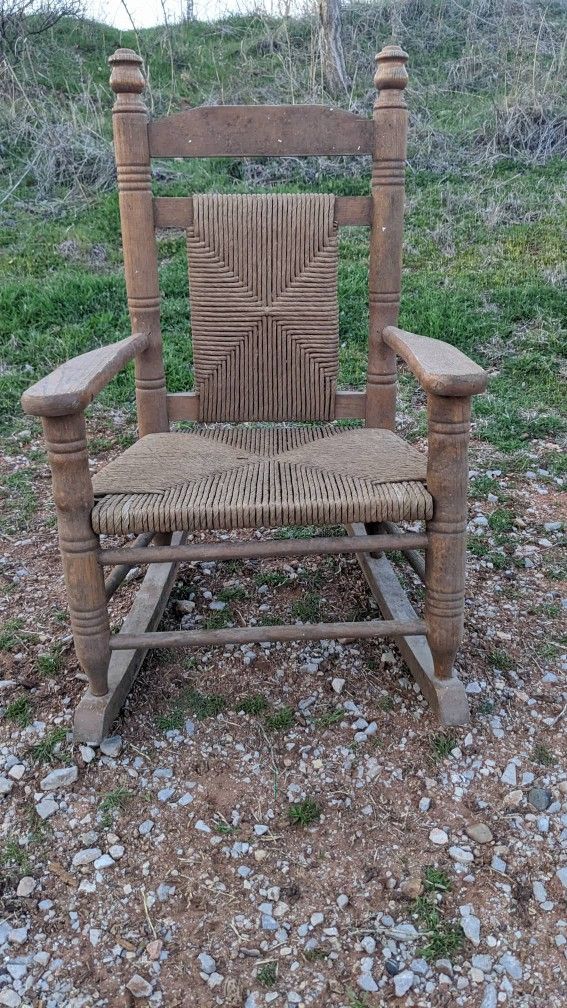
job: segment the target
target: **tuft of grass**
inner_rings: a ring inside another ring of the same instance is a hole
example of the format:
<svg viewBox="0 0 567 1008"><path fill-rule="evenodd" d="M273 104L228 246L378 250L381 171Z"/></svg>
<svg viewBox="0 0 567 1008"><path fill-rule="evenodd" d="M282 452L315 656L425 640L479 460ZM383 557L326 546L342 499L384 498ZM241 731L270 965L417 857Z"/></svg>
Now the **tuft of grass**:
<svg viewBox="0 0 567 1008"><path fill-rule="evenodd" d="M488 660L491 666L500 669L504 671L514 669L515 664L508 654L500 649L495 649L489 653Z"/></svg>
<svg viewBox="0 0 567 1008"><path fill-rule="evenodd" d="M224 821L216 821L213 827L216 833L222 836L229 836L238 831L238 827L232 825Z"/></svg>
<svg viewBox="0 0 567 1008"><path fill-rule="evenodd" d="M435 759L444 759L448 757L456 744L455 738L451 733L438 732L431 739L431 746Z"/></svg>
<svg viewBox="0 0 567 1008"><path fill-rule="evenodd" d="M463 946L464 936L460 925L447 921L440 911L439 907L433 904L428 896L421 896L414 902L413 909L427 938L426 944L419 950L419 954L429 962L442 958L453 960Z"/></svg>
<svg viewBox="0 0 567 1008"><path fill-rule="evenodd" d="M12 866L16 868L21 872L27 872L30 867L30 860L27 851L19 843L15 838L8 838L0 849L0 865L7 867Z"/></svg>
<svg viewBox="0 0 567 1008"><path fill-rule="evenodd" d="M58 726L46 734L44 738L29 749L30 756L36 763L47 763L52 764L55 760L59 752L61 745L67 740L67 731L64 727Z"/></svg>
<svg viewBox="0 0 567 1008"><path fill-rule="evenodd" d="M23 695L13 700L5 709L4 717L9 721L18 724L21 729L25 728L31 724L33 719L33 711L31 703L28 697Z"/></svg>
<svg viewBox="0 0 567 1008"><path fill-rule="evenodd" d="M265 720L265 725L268 730L273 731L287 731L294 725L295 717L293 710L288 707L283 707L268 715Z"/></svg>
<svg viewBox="0 0 567 1008"><path fill-rule="evenodd" d="M277 571L268 571L263 574L259 574L254 576L254 582L258 588L265 585L271 588L277 588L288 584L290 580L287 574Z"/></svg>
<svg viewBox="0 0 567 1008"><path fill-rule="evenodd" d="M104 828L110 828L113 822L124 810L127 805L134 797L134 793L124 786L119 786L106 794L99 804L98 810L101 823Z"/></svg>
<svg viewBox="0 0 567 1008"><path fill-rule="evenodd" d="M296 600L293 604L291 610L293 618L305 623L317 621L319 617L321 604L321 596L315 592L306 592L301 598Z"/></svg>
<svg viewBox="0 0 567 1008"><path fill-rule="evenodd" d="M511 510L504 508L498 508L492 512L488 519L489 525L493 532L499 535L509 532L514 528L514 514Z"/></svg>
<svg viewBox="0 0 567 1008"><path fill-rule="evenodd" d="M23 618L15 617L4 622L0 628L0 651L13 651L25 647L26 643L33 643L36 639L36 635L27 631L22 630L25 625Z"/></svg>
<svg viewBox="0 0 567 1008"><path fill-rule="evenodd" d="M236 711L255 716L265 712L268 708L268 702L266 698L263 694L259 693L239 700L236 705Z"/></svg>
<svg viewBox="0 0 567 1008"><path fill-rule="evenodd" d="M532 755L533 761L543 766L550 767L554 766L556 763L556 759L552 751L543 743L536 743L533 748Z"/></svg>
<svg viewBox="0 0 567 1008"><path fill-rule="evenodd" d="M498 498L499 501L503 501L505 498L497 479L486 475L482 475L475 478L470 481L469 492L471 499L478 500L484 500L490 494Z"/></svg>
<svg viewBox="0 0 567 1008"><path fill-rule="evenodd" d="M48 676L52 676L56 674L61 670L62 664L62 659L61 648L57 646L37 657L36 664L38 671L42 674Z"/></svg>
<svg viewBox="0 0 567 1008"><path fill-rule="evenodd" d="M233 625L233 615L229 607L228 607L223 610L212 612L203 620L203 628L207 630L214 630L221 629Z"/></svg>
<svg viewBox="0 0 567 1008"><path fill-rule="evenodd" d="M320 716L315 721L315 725L320 728L328 728L342 721L344 717L344 711L340 708L332 708Z"/></svg>
<svg viewBox="0 0 567 1008"><path fill-rule="evenodd" d="M179 730L184 726L186 718L190 714L198 720L203 720L210 717L215 717L225 709L227 702L223 696L218 694L204 694L192 687L181 691L170 709L159 716L156 721L158 728L164 731Z"/></svg>
<svg viewBox="0 0 567 1008"><path fill-rule="evenodd" d="M298 827L306 827L311 825L319 819L322 813L322 809L314 799L308 797L302 801L291 805L288 809L288 818L291 825Z"/></svg>
<svg viewBox="0 0 567 1008"><path fill-rule="evenodd" d="M379 709L384 712L388 712L393 710L395 706L394 698L389 695L380 698L377 705Z"/></svg>
<svg viewBox="0 0 567 1008"><path fill-rule="evenodd" d="M245 600L247 597L247 593L244 587L240 586L227 586L218 593L218 600L225 602L229 602L239 600Z"/></svg>
<svg viewBox="0 0 567 1008"><path fill-rule="evenodd" d="M446 891L451 891L451 881L448 875L443 871L432 866L426 866L424 873L424 884L427 889Z"/></svg>
<svg viewBox="0 0 567 1008"><path fill-rule="evenodd" d="M272 988L277 982L278 969L276 961L271 961L262 965L257 971L256 978L261 985L267 988Z"/></svg>

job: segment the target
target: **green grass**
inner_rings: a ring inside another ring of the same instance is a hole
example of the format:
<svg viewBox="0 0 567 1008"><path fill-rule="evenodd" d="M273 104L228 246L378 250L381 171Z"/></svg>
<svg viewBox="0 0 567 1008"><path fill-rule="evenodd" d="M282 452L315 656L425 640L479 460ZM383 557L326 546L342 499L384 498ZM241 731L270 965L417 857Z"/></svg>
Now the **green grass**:
<svg viewBox="0 0 567 1008"><path fill-rule="evenodd" d="M319 804L313 799L308 797L302 801L291 805L288 809L288 819L291 825L297 827L306 827L315 823L321 816L322 810Z"/></svg>
<svg viewBox="0 0 567 1008"><path fill-rule="evenodd" d="M515 668L515 663L511 657L507 653L500 649L495 649L488 654L488 660L491 666L504 671L508 671Z"/></svg>
<svg viewBox="0 0 567 1008"><path fill-rule="evenodd" d="M291 609L292 616L295 620L299 620L304 623L314 622L319 619L322 601L321 596L315 592L309 591L293 602Z"/></svg>
<svg viewBox="0 0 567 1008"><path fill-rule="evenodd" d="M243 712L249 715L256 716L266 711L269 705L266 698L263 694L259 693L241 699L236 703L235 708L238 712Z"/></svg>
<svg viewBox="0 0 567 1008"><path fill-rule="evenodd" d="M14 651L25 647L26 643L33 643L37 639L36 635L28 631L23 630L25 623L21 618L16 617L5 621L0 627L0 651Z"/></svg>
<svg viewBox="0 0 567 1008"><path fill-rule="evenodd" d="M319 728L328 728L339 723L344 719L345 715L344 711L340 708L332 708L315 719L315 725Z"/></svg>
<svg viewBox="0 0 567 1008"><path fill-rule="evenodd" d="M241 601L246 600L247 596L246 590L241 586L227 586L218 593L218 600L225 602L236 601L240 600Z"/></svg>
<svg viewBox="0 0 567 1008"><path fill-rule="evenodd" d="M424 871L424 885L426 889L445 892L451 890L451 881L448 875L441 870L433 866L427 866Z"/></svg>
<svg viewBox="0 0 567 1008"><path fill-rule="evenodd" d="M413 905L413 911L419 922L421 931L425 933L425 943L418 952L426 961L431 962L441 958L446 958L453 961L463 946L464 936L460 925L446 920L440 908L432 902L430 896L420 896Z"/></svg>
<svg viewBox="0 0 567 1008"><path fill-rule="evenodd" d="M277 981L278 969L277 963L273 960L262 965L257 971L256 978L260 984L268 989L274 987Z"/></svg>
<svg viewBox="0 0 567 1008"><path fill-rule="evenodd" d="M60 647L54 647L49 651L37 657L36 662L37 669L42 674L48 676L56 675L62 669L62 656Z"/></svg>
<svg viewBox="0 0 567 1008"><path fill-rule="evenodd" d="M119 786L106 794L99 803L98 810L101 823L105 829L109 829L112 825L115 819L119 817L128 805L135 797L134 792L123 786Z"/></svg>
<svg viewBox="0 0 567 1008"><path fill-rule="evenodd" d="M535 743L532 753L532 759L539 764L546 767L551 767L555 765L557 761L552 751L548 747L548 746L542 743Z"/></svg>
<svg viewBox="0 0 567 1008"><path fill-rule="evenodd" d="M5 709L4 716L7 720L16 724L21 728L25 728L31 724L33 719L33 709L30 699L26 696L22 695L14 699Z"/></svg>
<svg viewBox="0 0 567 1008"><path fill-rule="evenodd" d="M0 865L7 868L8 867L16 868L20 873L24 874L28 872L31 866L29 856L25 848L20 845L17 839L9 838L4 842L0 848Z"/></svg>
<svg viewBox="0 0 567 1008"><path fill-rule="evenodd" d="M263 574L254 575L254 582L258 588L265 585L271 588L276 588L284 586L290 583L290 580L288 575L282 572L276 571L267 571Z"/></svg>
<svg viewBox="0 0 567 1008"><path fill-rule="evenodd" d="M444 732L438 732L431 739L431 748L435 759L444 759L448 757L457 744L455 738L452 734Z"/></svg>
<svg viewBox="0 0 567 1008"><path fill-rule="evenodd" d="M182 729L188 716L192 716L199 720L217 716L227 707L227 700L220 694L205 694L193 688L185 688L173 701L170 708L157 717L157 727L164 731L178 730Z"/></svg>
<svg viewBox="0 0 567 1008"><path fill-rule="evenodd" d="M266 728L271 731L286 731L293 727L295 720L295 716L293 710L288 707L283 707L266 717L265 722Z"/></svg>
<svg viewBox="0 0 567 1008"><path fill-rule="evenodd" d="M29 753L34 762L51 764L60 759L61 747L67 738L67 729L62 727L56 727L46 734L42 740L30 748Z"/></svg>
<svg viewBox="0 0 567 1008"><path fill-rule="evenodd" d="M234 621L233 619L233 615L228 605L225 609L218 611L211 612L209 616L204 619L202 625L204 630L213 630L222 629L232 625Z"/></svg>

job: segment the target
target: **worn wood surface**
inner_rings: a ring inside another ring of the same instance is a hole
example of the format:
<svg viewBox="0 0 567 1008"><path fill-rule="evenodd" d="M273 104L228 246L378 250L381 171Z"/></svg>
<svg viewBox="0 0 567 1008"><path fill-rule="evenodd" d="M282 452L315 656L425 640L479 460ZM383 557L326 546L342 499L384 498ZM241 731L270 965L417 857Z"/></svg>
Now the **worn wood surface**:
<svg viewBox="0 0 567 1008"><path fill-rule="evenodd" d="M145 85L141 58L130 49L119 49L110 59L111 70L110 85L116 96L112 118L117 175L125 277L129 310L133 332L144 332L150 337L147 348L136 360L136 398L140 434L168 430L168 421L160 320L160 303L156 241L154 224L150 153L148 143L148 113L141 95Z"/></svg>
<svg viewBox="0 0 567 1008"><path fill-rule="evenodd" d="M99 744L101 740L110 734L111 727L123 705L147 653L147 646L143 644L135 649L115 651L111 654L108 672L108 691L105 696L97 697L89 689L76 707L74 722L74 738L76 742ZM133 605L122 626L123 633L141 635L158 627L174 583L177 567L176 562L153 565L148 571L136 595ZM183 533L171 537L172 546L183 544Z"/></svg>
<svg viewBox="0 0 567 1008"><path fill-rule="evenodd" d="M109 601L123 582L134 565L130 563L119 563L112 571L105 580L105 590L106 600ZM125 550L125 555L128 555L127 550L130 548L138 548L147 547L154 537L154 532L148 532L137 536L129 545Z"/></svg>
<svg viewBox="0 0 567 1008"><path fill-rule="evenodd" d="M43 418L43 429L51 472L58 525L59 541L76 656L89 681L91 692L95 695L106 695L110 631L102 568L98 562L99 542L91 527L91 514L94 501L89 466L84 415L80 413L73 416Z"/></svg>
<svg viewBox="0 0 567 1008"><path fill-rule="evenodd" d="M112 637L111 647L114 651L141 647L170 648L195 648L219 645L287 641L297 641L332 639L342 639L346 640L391 637L425 633L425 623L421 619L409 622L389 621L347 622L285 625L280 626L227 628L222 630L170 631L139 635L117 634Z"/></svg>
<svg viewBox="0 0 567 1008"><path fill-rule="evenodd" d="M428 395L428 452L427 483L434 500L433 516L426 525L429 542L426 557L425 583L426 587L425 614L428 641L433 655L436 677L447 678L451 676L456 655L462 639L463 631L468 475L468 445L470 426L471 404L469 398L453 398Z"/></svg>
<svg viewBox="0 0 567 1008"><path fill-rule="evenodd" d="M367 426L394 429L396 402L396 361L394 352L383 340L383 327L397 321L400 301L404 203L405 195L405 166L407 139L407 110L404 94L408 79L406 69L407 55L397 44L385 47L376 57L377 67L374 82L378 92L373 112L375 127L371 188L373 208L370 238L369 283L369 332L366 419Z"/></svg>
<svg viewBox="0 0 567 1008"><path fill-rule="evenodd" d="M438 679L435 674L432 655L425 634L416 635L404 635L396 638L396 645L409 669L433 711L444 725L463 725L468 723L470 717L468 703L463 683L458 678ZM373 556L368 552L358 554L359 563L373 595L385 619L413 621L418 618L391 564L385 556ZM364 524L356 524L349 527L348 531L364 540L368 537Z"/></svg>
<svg viewBox="0 0 567 1008"><path fill-rule="evenodd" d="M421 547L425 548L427 544L427 535L414 533L403 533L399 535L371 535L363 544L356 536L333 537L317 537L310 539L270 540L238 542L219 542L195 543L180 547L154 546L147 548L132 547L100 550L99 562L105 566L117 564L132 566L149 563L164 562L176 559L184 562L219 561L284 557L341 554L371 549L376 550L390 549L394 550Z"/></svg>
<svg viewBox="0 0 567 1008"><path fill-rule="evenodd" d="M486 389L488 377L483 368L478 365L458 349L443 341L426 337L405 331L393 326L387 326L384 330L384 340L405 362L426 391L442 397L466 397L482 392Z"/></svg>
<svg viewBox="0 0 567 1008"><path fill-rule="evenodd" d="M166 229L171 228L185 230L193 224L193 196L185 197L159 197L153 199L155 228ZM372 201L370 197L358 196L335 197L334 214L334 220L337 226L370 226L372 217Z"/></svg>
<svg viewBox="0 0 567 1008"><path fill-rule="evenodd" d="M200 413L199 396L198 392L181 392L177 393L168 393L167 398L169 421L190 420L198 420ZM365 415L366 403L366 395L364 391L347 390L335 392L334 419L363 419Z"/></svg>
<svg viewBox="0 0 567 1008"><path fill-rule="evenodd" d="M89 352L76 357L64 363L50 374L29 388L22 396L22 407L25 413L37 416L67 416L83 411L94 398L123 367L145 349L148 343L148 335L137 333L119 342L97 348Z"/></svg>
<svg viewBox="0 0 567 1008"><path fill-rule="evenodd" d="M371 153L374 145L374 125L372 121L343 110L317 105L265 106L228 105L189 108L177 114L149 123L149 138L151 157L234 157L326 155Z"/></svg>

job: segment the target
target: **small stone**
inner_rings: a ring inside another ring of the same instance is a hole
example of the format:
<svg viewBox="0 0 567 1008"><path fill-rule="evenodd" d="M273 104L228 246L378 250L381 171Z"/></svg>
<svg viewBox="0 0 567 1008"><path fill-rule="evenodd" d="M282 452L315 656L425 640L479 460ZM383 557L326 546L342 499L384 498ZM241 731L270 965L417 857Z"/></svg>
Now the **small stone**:
<svg viewBox="0 0 567 1008"><path fill-rule="evenodd" d="M13 787L13 781L8 778L4 776L0 776L0 796L5 796L10 793Z"/></svg>
<svg viewBox="0 0 567 1008"><path fill-rule="evenodd" d="M485 989L483 999L479 1008L497 1008L497 992L496 988L493 984L489 984Z"/></svg>
<svg viewBox="0 0 567 1008"><path fill-rule="evenodd" d="M365 936L361 942L361 947L369 956L373 955L376 949L376 943L374 939L370 936Z"/></svg>
<svg viewBox="0 0 567 1008"><path fill-rule="evenodd" d="M92 863L101 857L102 851L98 848L87 848L82 850L81 850L74 855L72 859L72 865L75 867L83 866Z"/></svg>
<svg viewBox="0 0 567 1008"><path fill-rule="evenodd" d="M211 833L211 828L202 820L198 820L195 824L195 829L200 832L205 833Z"/></svg>
<svg viewBox="0 0 567 1008"><path fill-rule="evenodd" d="M468 824L465 830L470 839L479 844L485 844L491 842L493 839L493 835L489 827L485 823L479 822Z"/></svg>
<svg viewBox="0 0 567 1008"><path fill-rule="evenodd" d="M448 851L449 855L456 861L463 864L471 864L474 860L474 856L472 852L458 846L451 846Z"/></svg>
<svg viewBox="0 0 567 1008"><path fill-rule="evenodd" d="M216 968L216 962L214 958L207 953L203 952L198 955L198 959L201 969L201 971L209 976L215 972Z"/></svg>
<svg viewBox="0 0 567 1008"><path fill-rule="evenodd" d="M527 796L529 803L539 811L545 811L551 803L552 799L552 795L550 791L542 788L535 787L530 789Z"/></svg>
<svg viewBox="0 0 567 1008"><path fill-rule="evenodd" d="M484 973L488 973L492 970L493 962L492 956L478 954L473 956L471 960L472 966L480 970Z"/></svg>
<svg viewBox="0 0 567 1008"><path fill-rule="evenodd" d="M213 972L213 973L209 975L208 981L208 985L212 988L218 987L222 984L224 980L224 976L217 972Z"/></svg>
<svg viewBox="0 0 567 1008"><path fill-rule="evenodd" d="M121 736L115 735L102 740L100 744L100 750L103 755L112 758L116 758L120 752L122 747L122 740Z"/></svg>
<svg viewBox="0 0 567 1008"><path fill-rule="evenodd" d="M126 985L127 989L130 991L134 998L147 998L152 994L153 988L149 982L144 979L141 975L136 973L130 979Z"/></svg>
<svg viewBox="0 0 567 1008"><path fill-rule="evenodd" d="M522 979L522 967L518 959L510 953L506 953L499 959L499 964L506 973L513 979L519 980Z"/></svg>
<svg viewBox="0 0 567 1008"><path fill-rule="evenodd" d="M12 929L8 932L7 937L8 942L19 946L24 944L27 940L28 936L28 929L24 927Z"/></svg>
<svg viewBox="0 0 567 1008"><path fill-rule="evenodd" d="M519 789L515 789L507 794L504 798L503 803L505 807L515 808L519 806L522 801L523 797L523 792Z"/></svg>
<svg viewBox="0 0 567 1008"><path fill-rule="evenodd" d="M0 1005L5 1006L5 1008L18 1008L21 1004L21 998L13 989L5 987L0 992Z"/></svg>
<svg viewBox="0 0 567 1008"><path fill-rule="evenodd" d="M155 823L151 820L146 820L138 826L138 831L140 835L145 836L149 835L149 834L154 827Z"/></svg>
<svg viewBox="0 0 567 1008"><path fill-rule="evenodd" d="M515 788L517 781L517 774L516 765L512 762L510 762L502 773L501 778L502 782L510 785Z"/></svg>
<svg viewBox="0 0 567 1008"><path fill-rule="evenodd" d="M400 971L400 963L396 960L392 958L387 958L385 961L385 969L388 974L393 977L397 975Z"/></svg>
<svg viewBox="0 0 567 1008"><path fill-rule="evenodd" d="M163 947L163 943L160 939L156 939L149 942L145 950L147 956L151 961L155 961L159 960Z"/></svg>
<svg viewBox="0 0 567 1008"><path fill-rule="evenodd" d="M336 901L339 909L344 910L348 906L349 902L349 897L345 894L339 894Z"/></svg>
<svg viewBox="0 0 567 1008"><path fill-rule="evenodd" d="M567 867L563 867L556 870L556 875L560 882L563 888L567 890Z"/></svg>
<svg viewBox="0 0 567 1008"><path fill-rule="evenodd" d="M44 799L35 805L35 810L40 819L46 820L58 810L58 803L51 799Z"/></svg>
<svg viewBox="0 0 567 1008"><path fill-rule="evenodd" d="M105 853L94 861L94 868L98 870L110 867L112 867L115 863L113 859L109 854Z"/></svg>
<svg viewBox="0 0 567 1008"><path fill-rule="evenodd" d="M421 813L427 813L431 806L431 799L428 797L421 798L418 806Z"/></svg>
<svg viewBox="0 0 567 1008"><path fill-rule="evenodd" d="M333 691L338 695L341 693L345 685L345 679L337 677L333 678L331 683Z"/></svg>
<svg viewBox="0 0 567 1008"><path fill-rule="evenodd" d="M157 797L159 801L163 802L167 802L173 796L175 789L171 787L160 789L157 793Z"/></svg>
<svg viewBox="0 0 567 1008"><path fill-rule="evenodd" d="M56 768L40 781L40 787L42 791L51 791L70 786L78 780L78 769L76 765L69 767Z"/></svg>
<svg viewBox="0 0 567 1008"><path fill-rule="evenodd" d="M379 988L378 987L375 981L370 973L363 973L358 977L357 982L358 987L365 992L372 993L377 992Z"/></svg>
<svg viewBox="0 0 567 1008"><path fill-rule="evenodd" d="M312 926L317 926L323 923L324 919L324 914L320 912L314 912L310 918L310 922Z"/></svg>
<svg viewBox="0 0 567 1008"><path fill-rule="evenodd" d="M110 856L114 861L119 860L123 857L124 853L124 847L119 844L114 844L110 847L108 852Z"/></svg>
<svg viewBox="0 0 567 1008"><path fill-rule="evenodd" d="M436 845L442 846L448 843L448 837L447 833L443 830L439 828L433 828L429 834L429 840Z"/></svg>
<svg viewBox="0 0 567 1008"><path fill-rule="evenodd" d="M254 834L257 836L261 836L266 835L269 831L269 827L264 824L256 824L254 827Z"/></svg>
<svg viewBox="0 0 567 1008"><path fill-rule="evenodd" d="M507 868L507 864L498 856L493 856L491 863L491 868L501 874L506 874Z"/></svg>
<svg viewBox="0 0 567 1008"><path fill-rule="evenodd" d="M27 876L21 879L17 887L16 896L25 898L30 896L36 887L36 881L33 877Z"/></svg>
<svg viewBox="0 0 567 1008"><path fill-rule="evenodd" d="M480 942L480 934L481 922L475 915L468 915L462 918L462 928L464 933L467 938L473 945L478 946Z"/></svg>
<svg viewBox="0 0 567 1008"><path fill-rule="evenodd" d="M409 991L413 984L414 980L414 975L412 971L406 969L398 973L394 978L394 988L396 997L402 997Z"/></svg>
<svg viewBox="0 0 567 1008"><path fill-rule="evenodd" d="M400 891L410 899L415 899L423 892L423 884L420 878L415 877L403 880L400 884Z"/></svg>
<svg viewBox="0 0 567 1008"><path fill-rule="evenodd" d="M184 807L192 803L194 799L193 795L190 793L186 793L180 797L177 803L178 806Z"/></svg>
<svg viewBox="0 0 567 1008"><path fill-rule="evenodd" d="M16 764L10 768L9 773L9 777L16 781L20 781L24 775L26 769L24 764Z"/></svg>
<svg viewBox="0 0 567 1008"><path fill-rule="evenodd" d="M545 887L542 882L538 881L534 881L532 884L532 889L535 900L539 903L544 903L547 899L547 893Z"/></svg>
<svg viewBox="0 0 567 1008"><path fill-rule="evenodd" d="M90 764L96 756L95 750L91 746L85 745L80 745L79 748L80 753L83 760L86 764Z"/></svg>

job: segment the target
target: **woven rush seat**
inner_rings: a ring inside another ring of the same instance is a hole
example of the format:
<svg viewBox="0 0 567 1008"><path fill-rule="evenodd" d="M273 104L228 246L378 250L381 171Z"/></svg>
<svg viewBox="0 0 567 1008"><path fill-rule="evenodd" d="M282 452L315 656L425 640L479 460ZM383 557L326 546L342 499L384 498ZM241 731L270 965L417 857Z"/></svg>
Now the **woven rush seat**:
<svg viewBox="0 0 567 1008"><path fill-rule="evenodd" d="M330 424L317 426L203 427L188 433L147 434L93 477L94 489L98 499L92 513L92 526L96 533L113 534L186 531L409 520L430 520L434 504L425 486L426 457L389 430L356 428L347 430Z"/></svg>

